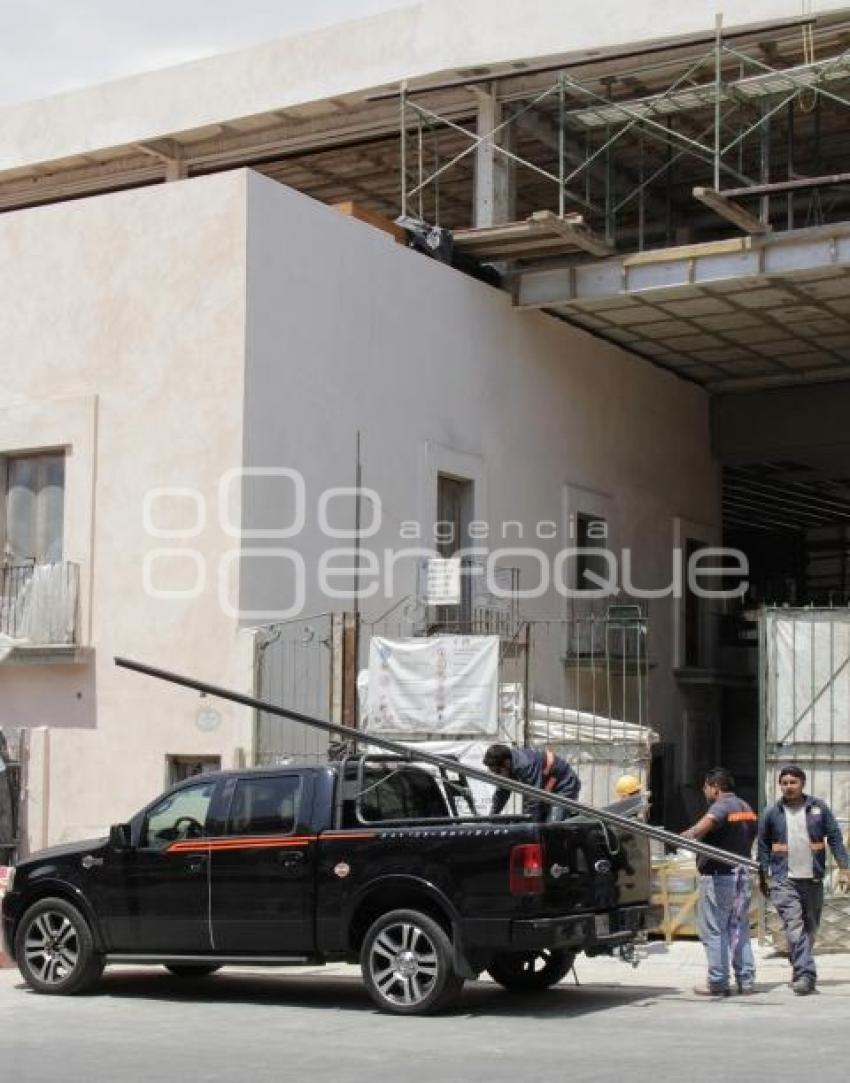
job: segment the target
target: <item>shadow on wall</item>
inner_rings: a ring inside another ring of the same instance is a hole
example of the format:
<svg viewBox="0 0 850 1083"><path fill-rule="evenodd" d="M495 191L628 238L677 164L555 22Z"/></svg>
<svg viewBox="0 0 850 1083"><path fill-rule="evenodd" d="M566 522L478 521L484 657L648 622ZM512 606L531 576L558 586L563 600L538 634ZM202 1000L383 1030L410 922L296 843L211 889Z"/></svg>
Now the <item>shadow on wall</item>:
<svg viewBox="0 0 850 1083"><path fill-rule="evenodd" d="M0 668L0 727L8 730L16 728L28 729L39 726L48 726L52 728L96 728L97 721L95 665L93 659L82 665L74 664L3 664Z"/></svg>

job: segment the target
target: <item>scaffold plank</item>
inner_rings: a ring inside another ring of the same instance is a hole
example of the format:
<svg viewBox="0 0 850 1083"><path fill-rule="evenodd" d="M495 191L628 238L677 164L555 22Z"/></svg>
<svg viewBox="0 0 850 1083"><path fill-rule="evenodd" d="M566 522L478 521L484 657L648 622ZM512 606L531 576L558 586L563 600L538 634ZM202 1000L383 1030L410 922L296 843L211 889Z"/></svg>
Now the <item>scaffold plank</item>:
<svg viewBox="0 0 850 1083"><path fill-rule="evenodd" d="M772 227L723 193L710 188L697 187L693 189L693 197L748 234L763 234L771 232Z"/></svg>
<svg viewBox="0 0 850 1083"><path fill-rule="evenodd" d="M555 256L577 251L588 252L598 257L613 254L613 247L587 227L581 214L571 214L560 217L550 211L538 211L523 221L456 231L454 235L455 248L479 259L510 260Z"/></svg>

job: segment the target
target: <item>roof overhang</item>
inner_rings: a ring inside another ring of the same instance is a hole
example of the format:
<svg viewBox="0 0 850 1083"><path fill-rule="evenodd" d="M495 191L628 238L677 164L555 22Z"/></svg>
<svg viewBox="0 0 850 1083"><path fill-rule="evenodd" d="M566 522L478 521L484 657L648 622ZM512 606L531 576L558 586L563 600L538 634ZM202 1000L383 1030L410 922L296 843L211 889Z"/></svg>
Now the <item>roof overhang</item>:
<svg viewBox="0 0 850 1083"><path fill-rule="evenodd" d="M234 136L249 144L251 132L264 133L291 121L330 123L343 128L350 109L353 128L363 123L363 110L369 95L407 80L411 85L518 74L545 61L567 65L605 60L606 54L628 45L634 48L703 41L720 7L728 30L800 19L798 0L691 0L689 4L666 5L662 21L652 4L618 4L615 19L608 5L580 9L561 0L465 0L426 0L380 14L240 50L0 109L0 180L36 178L39 172L80 168L104 162L118 172L134 166L139 147L168 138L189 146L217 139L230 151ZM820 23L847 9L847 0L819 0L817 18ZM453 98L464 97L459 86Z"/></svg>
<svg viewBox="0 0 850 1083"><path fill-rule="evenodd" d="M542 309L718 393L850 378L850 222L759 237L743 237L684 247L663 249L569 266L518 272L513 297L518 308Z"/></svg>

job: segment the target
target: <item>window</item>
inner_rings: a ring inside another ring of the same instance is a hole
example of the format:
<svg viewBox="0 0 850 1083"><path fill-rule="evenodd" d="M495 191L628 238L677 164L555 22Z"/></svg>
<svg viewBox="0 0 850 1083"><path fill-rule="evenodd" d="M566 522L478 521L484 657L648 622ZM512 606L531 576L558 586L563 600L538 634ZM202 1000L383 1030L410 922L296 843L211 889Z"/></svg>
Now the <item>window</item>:
<svg viewBox="0 0 850 1083"><path fill-rule="evenodd" d="M441 557L447 559L468 545L468 529L473 517L474 482L440 474L438 478L437 507L437 548Z"/></svg>
<svg viewBox="0 0 850 1083"><path fill-rule="evenodd" d="M292 833L297 820L301 783L300 776L290 775L242 780L238 782L232 799L227 830L227 834L250 835L276 835Z"/></svg>
<svg viewBox="0 0 850 1083"><path fill-rule="evenodd" d="M607 549L608 530L606 520L599 516L577 513L576 518L576 549ZM604 582L608 581L610 570L604 557L600 554L579 553L576 558L576 590L600 590L600 585L595 580L586 578L588 572L595 574Z"/></svg>
<svg viewBox="0 0 850 1083"><path fill-rule="evenodd" d="M63 548L65 461L64 451L44 454L13 456L6 456L1 459L3 478L3 559L10 564L49 564L62 562Z"/></svg>
<svg viewBox="0 0 850 1083"><path fill-rule="evenodd" d="M435 547L441 558L447 560L469 545L468 530L474 514L474 482L441 474L438 477L437 500L437 520L435 530ZM458 604L437 606L435 612L437 624L465 623L471 619L471 578L469 572L469 560L459 558L461 566L460 591L460 600Z"/></svg>
<svg viewBox="0 0 850 1083"><path fill-rule="evenodd" d="M693 592L687 572L691 558L705 546L699 541L688 537L686 541L684 560L686 580L684 599L684 662L686 667L701 667L706 665L707 648L706 637L706 600Z"/></svg>
<svg viewBox="0 0 850 1083"><path fill-rule="evenodd" d="M142 845L154 849L166 849L173 841L203 837L206 832L207 814L216 783L210 782L188 787L166 797L148 813L142 837Z"/></svg>
<svg viewBox="0 0 850 1083"><path fill-rule="evenodd" d="M419 769L371 768L365 772L363 790L360 800L360 813L363 819L369 821L440 818L450 814L437 781L428 773Z"/></svg>
<svg viewBox="0 0 850 1083"><path fill-rule="evenodd" d="M193 756L187 755L168 755L166 759L166 786L171 786L197 775L220 770L221 766L221 757L206 755Z"/></svg>

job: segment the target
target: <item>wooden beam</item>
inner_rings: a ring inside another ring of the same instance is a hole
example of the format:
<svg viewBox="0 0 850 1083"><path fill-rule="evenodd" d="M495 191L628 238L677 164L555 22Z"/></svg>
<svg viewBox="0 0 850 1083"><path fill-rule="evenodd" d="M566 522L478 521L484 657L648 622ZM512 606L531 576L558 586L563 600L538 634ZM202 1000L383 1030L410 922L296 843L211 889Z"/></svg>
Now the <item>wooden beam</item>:
<svg viewBox="0 0 850 1083"><path fill-rule="evenodd" d="M614 246L592 231L585 223L583 218L579 215L570 215L562 218L550 211L539 211L533 213L531 217L532 222L562 237L577 247L594 255L601 257L612 255L614 251Z"/></svg>
<svg viewBox="0 0 850 1083"><path fill-rule="evenodd" d="M739 228L745 233L754 234L763 234L771 232L772 227L722 193L712 189L700 187L694 187L693 192L693 197Z"/></svg>
<svg viewBox="0 0 850 1083"><path fill-rule="evenodd" d="M850 183L850 173L845 172L837 174L793 179L749 186L736 189L728 189L719 194L727 198L736 198L783 193L790 191L803 190L818 187L824 187Z"/></svg>
<svg viewBox="0 0 850 1083"><path fill-rule="evenodd" d="M188 164L184 156L184 150L181 144L170 138L164 138L143 143L133 144L134 148L165 163L165 181L184 179L188 176Z"/></svg>

